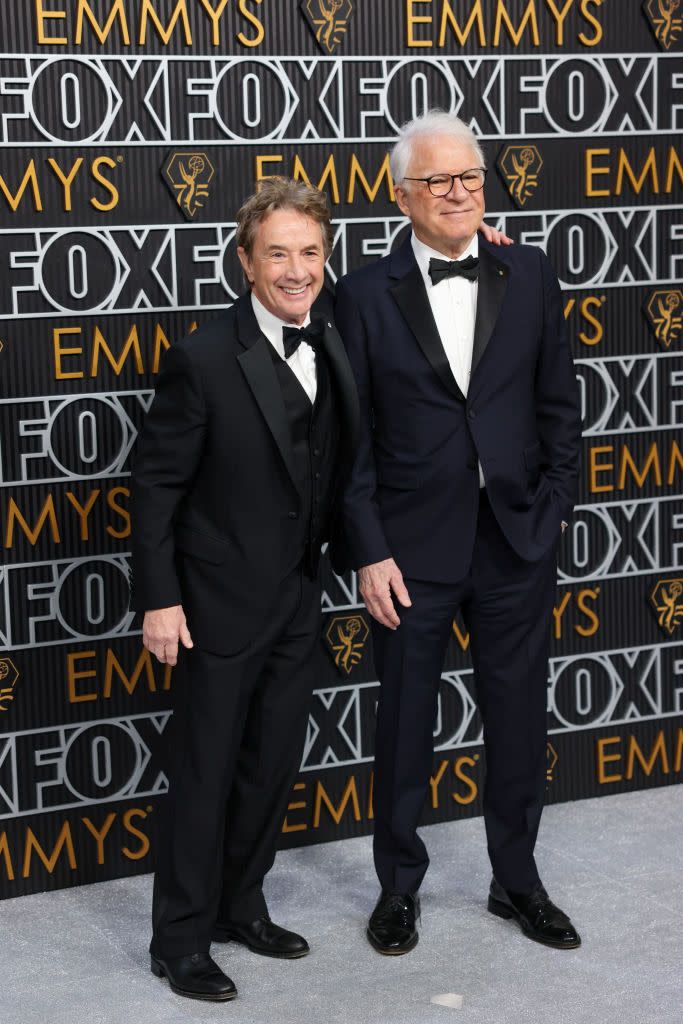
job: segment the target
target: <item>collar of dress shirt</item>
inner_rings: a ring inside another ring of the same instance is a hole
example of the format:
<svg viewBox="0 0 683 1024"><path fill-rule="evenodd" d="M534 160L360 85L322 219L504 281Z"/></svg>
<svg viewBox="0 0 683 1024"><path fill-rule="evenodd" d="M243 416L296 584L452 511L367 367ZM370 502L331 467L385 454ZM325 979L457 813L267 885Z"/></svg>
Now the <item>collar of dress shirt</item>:
<svg viewBox="0 0 683 1024"><path fill-rule="evenodd" d="M284 358L283 327L307 326L310 322L310 310L306 317L304 324L298 325L281 320L264 307L252 291L251 296L252 306L259 326L262 332L281 357Z"/></svg>
<svg viewBox="0 0 683 1024"><path fill-rule="evenodd" d="M441 260L449 260L452 258L430 247L424 243L412 232L411 239L411 243L415 257L428 289L433 287L431 280L428 273L430 259L433 258ZM478 236L476 232L465 249L458 259L464 259L469 256L478 257Z"/></svg>

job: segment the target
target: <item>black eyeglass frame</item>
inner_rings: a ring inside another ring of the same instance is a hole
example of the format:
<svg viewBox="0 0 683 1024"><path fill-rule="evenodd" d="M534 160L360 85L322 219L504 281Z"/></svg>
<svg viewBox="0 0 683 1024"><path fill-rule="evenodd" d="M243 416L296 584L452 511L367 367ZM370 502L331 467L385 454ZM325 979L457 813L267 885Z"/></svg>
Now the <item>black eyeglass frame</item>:
<svg viewBox="0 0 683 1024"><path fill-rule="evenodd" d="M442 198L449 195L454 187L456 179L460 180L462 187L471 194L484 188L488 168L476 167L470 168L459 174L450 174L447 172L441 172L426 178L406 177L402 180L416 181L423 182L427 185L431 195L436 198ZM432 190L432 180L439 177L450 177L451 183L446 192L435 194ZM481 173L483 177L482 182L477 188L471 189L464 183L463 178L466 174L470 174L474 171Z"/></svg>

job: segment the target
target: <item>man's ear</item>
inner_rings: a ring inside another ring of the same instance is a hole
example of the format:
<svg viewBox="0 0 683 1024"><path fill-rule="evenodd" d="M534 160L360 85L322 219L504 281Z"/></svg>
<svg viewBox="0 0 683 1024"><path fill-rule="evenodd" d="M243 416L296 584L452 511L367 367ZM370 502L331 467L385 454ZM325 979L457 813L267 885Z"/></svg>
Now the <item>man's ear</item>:
<svg viewBox="0 0 683 1024"><path fill-rule="evenodd" d="M405 216L410 216L410 211L407 199L407 190L401 186L395 186L395 196L398 207Z"/></svg>
<svg viewBox="0 0 683 1024"><path fill-rule="evenodd" d="M251 286L253 283L253 278L252 261L243 246L237 246L237 254L246 278Z"/></svg>

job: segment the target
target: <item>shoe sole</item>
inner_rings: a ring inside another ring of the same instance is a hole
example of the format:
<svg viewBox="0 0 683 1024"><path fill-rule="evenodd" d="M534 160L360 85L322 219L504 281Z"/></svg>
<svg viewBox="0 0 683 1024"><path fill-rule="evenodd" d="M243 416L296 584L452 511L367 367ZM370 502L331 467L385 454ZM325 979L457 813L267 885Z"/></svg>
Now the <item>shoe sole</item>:
<svg viewBox="0 0 683 1024"><path fill-rule="evenodd" d="M284 953L268 952L260 948L255 947L236 936L226 933L212 935L212 941L223 943L234 942L243 946L256 954L278 959L298 959L307 956L310 952L310 948L300 952L288 953Z"/></svg>
<svg viewBox="0 0 683 1024"><path fill-rule="evenodd" d="M409 943L400 948L394 948L384 947L375 940L369 929L366 929L366 936L371 946L379 953L386 956L396 956L403 955L413 950L419 941L419 933L416 932L414 938Z"/></svg>
<svg viewBox="0 0 683 1024"><path fill-rule="evenodd" d="M214 995L203 994L184 989L172 983L161 965L153 959L151 962L151 971L156 977L168 980L170 989L175 993L184 997L196 999L201 1001L218 1002L227 1002L237 997L237 990L224 994Z"/></svg>
<svg viewBox="0 0 683 1024"><path fill-rule="evenodd" d="M532 940L549 947L557 949L574 949L580 947L581 941L569 943L563 943L557 942L534 935L525 923L524 920L505 904L490 896L488 897L488 911L495 916L505 920L514 920L519 926L524 935Z"/></svg>

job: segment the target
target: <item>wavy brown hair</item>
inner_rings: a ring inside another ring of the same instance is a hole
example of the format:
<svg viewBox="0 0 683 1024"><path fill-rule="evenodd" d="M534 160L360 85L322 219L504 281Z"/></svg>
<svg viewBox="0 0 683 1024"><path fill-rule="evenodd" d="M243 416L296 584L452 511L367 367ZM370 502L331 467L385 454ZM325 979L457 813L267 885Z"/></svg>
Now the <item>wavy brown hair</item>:
<svg viewBox="0 0 683 1024"><path fill-rule="evenodd" d="M320 224L322 230L324 255L326 260L332 251L333 233L330 217L330 212L326 196L320 191L299 181L282 177L277 177L262 182L258 190L248 197L237 212L236 245L244 249L247 255L251 255L256 231L259 224L269 215L276 210L289 209L296 211Z"/></svg>

